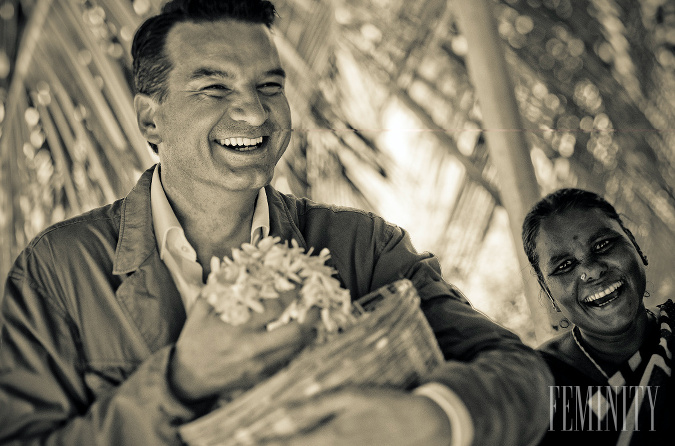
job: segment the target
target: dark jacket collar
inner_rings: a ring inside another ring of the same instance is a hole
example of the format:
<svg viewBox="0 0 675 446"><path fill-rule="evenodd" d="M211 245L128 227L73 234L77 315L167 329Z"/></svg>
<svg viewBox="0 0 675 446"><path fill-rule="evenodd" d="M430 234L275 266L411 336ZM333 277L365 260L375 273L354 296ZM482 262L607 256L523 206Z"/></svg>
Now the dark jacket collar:
<svg viewBox="0 0 675 446"><path fill-rule="evenodd" d="M135 186L123 200L121 208L119 237L113 267L113 273L118 275L125 274L135 271L156 249L156 242L154 234L150 201L150 188L154 165L143 173Z"/></svg>
<svg viewBox="0 0 675 446"><path fill-rule="evenodd" d="M265 187L268 199L270 218L270 235L280 237L282 241L289 241L295 239L306 251L308 248L307 243L300 230L299 212L297 208L297 201L289 199L269 185Z"/></svg>
<svg viewBox="0 0 675 446"><path fill-rule="evenodd" d="M150 190L152 177L155 165L143 173L134 187L123 200L121 208L119 237L113 267L113 274L127 274L137 270L142 263L156 250L156 241L153 228L150 198ZM294 239L305 249L309 248L299 228L298 211L295 200L288 199L271 186L267 185L266 190L270 211L270 235L281 237L283 241Z"/></svg>

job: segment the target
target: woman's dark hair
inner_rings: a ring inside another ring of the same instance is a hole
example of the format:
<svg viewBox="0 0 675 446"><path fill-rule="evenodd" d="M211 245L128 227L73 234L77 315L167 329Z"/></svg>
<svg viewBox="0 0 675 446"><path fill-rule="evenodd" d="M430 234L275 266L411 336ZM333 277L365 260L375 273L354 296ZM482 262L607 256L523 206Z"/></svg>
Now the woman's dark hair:
<svg viewBox="0 0 675 446"><path fill-rule="evenodd" d="M160 103L164 100L167 92L166 81L173 66L165 51L165 44L167 36L174 25L184 22L193 22L197 23L231 19L266 25L269 29L274 21L276 13L275 7L271 2L264 0L173 0L164 5L160 14L149 18L139 27L135 34L132 45L131 52L133 59L133 81L135 93L140 93L155 97ZM157 152L156 146L151 144L153 150Z"/></svg>
<svg viewBox="0 0 675 446"><path fill-rule="evenodd" d="M617 221L620 226L632 242L645 265L647 265L647 259L641 250L630 230L626 228L621 218L613 206L602 197L592 192L574 188L564 188L547 195L534 205L526 216L522 226L522 240L524 249L530 264L536 273L539 283L543 290L551 297L543 279L543 275L539 266L539 260L537 252L537 239L542 221L552 216L560 214L570 209L578 209L582 210L599 209L609 218Z"/></svg>

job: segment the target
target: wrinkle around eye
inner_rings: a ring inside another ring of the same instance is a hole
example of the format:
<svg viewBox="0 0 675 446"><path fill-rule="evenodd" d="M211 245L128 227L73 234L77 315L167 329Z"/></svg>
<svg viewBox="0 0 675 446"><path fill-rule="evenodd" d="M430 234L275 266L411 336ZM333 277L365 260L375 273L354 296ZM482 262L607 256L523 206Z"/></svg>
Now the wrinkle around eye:
<svg viewBox="0 0 675 446"><path fill-rule="evenodd" d="M258 87L258 91L259 91L264 95L269 96L273 96L278 94L283 93L284 89L283 86L276 84L272 84L274 85L265 85Z"/></svg>
<svg viewBox="0 0 675 446"><path fill-rule="evenodd" d="M218 99L222 99L226 97L227 95L227 91L217 90L202 90L195 93L201 97L205 98Z"/></svg>

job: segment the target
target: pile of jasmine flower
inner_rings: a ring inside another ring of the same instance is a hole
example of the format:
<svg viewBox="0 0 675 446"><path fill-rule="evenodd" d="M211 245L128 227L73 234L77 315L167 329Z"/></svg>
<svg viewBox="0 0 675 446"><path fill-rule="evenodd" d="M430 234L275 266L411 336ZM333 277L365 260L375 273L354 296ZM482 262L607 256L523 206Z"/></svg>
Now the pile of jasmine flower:
<svg viewBox="0 0 675 446"><path fill-rule="evenodd" d="M240 249L232 249L232 259L226 257L221 260L214 256L211 261L211 270L202 294L213 307L222 320L232 325L240 325L248 322L252 311L262 314L265 310L264 301L268 299L279 299L281 293L298 289L297 296L276 320L267 324L267 329L271 330L291 321L304 322L307 313L311 307L319 307L323 329L329 333L334 333L353 325L355 317L352 313L352 305L349 291L341 287L340 282L332 276L336 271L325 263L331 255L326 247L317 256L312 256L313 248L306 251L293 239L289 245L281 243L280 237L263 237L257 244L244 243Z"/></svg>

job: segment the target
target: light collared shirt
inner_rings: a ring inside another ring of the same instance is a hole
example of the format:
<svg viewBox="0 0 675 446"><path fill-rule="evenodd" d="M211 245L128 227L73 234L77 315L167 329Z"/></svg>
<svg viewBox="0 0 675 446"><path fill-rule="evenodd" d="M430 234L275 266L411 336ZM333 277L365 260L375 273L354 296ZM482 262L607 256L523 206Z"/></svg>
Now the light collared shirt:
<svg viewBox="0 0 675 446"><path fill-rule="evenodd" d="M183 301L187 313L197 298L203 286L203 268L197 261L196 252L184 235L184 231L168 201L159 176L159 163L154 171L151 186L151 206L154 229L160 256L168 268ZM473 422L466 406L453 390L439 383L431 382L418 387L413 393L432 399L447 415L452 428L451 446L469 446L473 439ZM269 235L270 226L269 207L265 190L261 187L256 201L251 230L251 243Z"/></svg>
<svg viewBox="0 0 675 446"><path fill-rule="evenodd" d="M151 208L155 235L160 257L166 265L180 294L187 313L197 298L204 284L203 279L203 268L197 261L197 255L195 250L186 238L183 230L172 208L164 191L159 174L159 163L154 171L151 183ZM269 235L270 226L269 217L269 207L265 190L261 188L258 193L252 221L251 234L251 243L256 243L259 239Z"/></svg>

